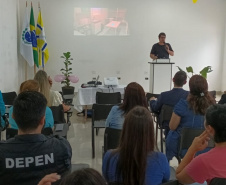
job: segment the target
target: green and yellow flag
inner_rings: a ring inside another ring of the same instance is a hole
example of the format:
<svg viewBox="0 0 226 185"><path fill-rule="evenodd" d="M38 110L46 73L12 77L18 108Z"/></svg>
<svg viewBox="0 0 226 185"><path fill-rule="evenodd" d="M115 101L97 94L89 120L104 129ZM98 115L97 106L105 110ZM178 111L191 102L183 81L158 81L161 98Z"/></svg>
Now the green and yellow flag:
<svg viewBox="0 0 226 185"><path fill-rule="evenodd" d="M47 43L45 35L43 19L42 18L41 10L39 7L39 12L38 17L36 30L37 38L38 53L39 61L39 66L42 66L44 69L44 67L47 62L49 58L49 52L47 47Z"/></svg>
<svg viewBox="0 0 226 185"><path fill-rule="evenodd" d="M31 38L33 50L34 63L35 63L37 67L39 67L38 60L38 54L37 43L36 34L35 27L35 23L33 9L32 3L31 5L30 20L30 26Z"/></svg>

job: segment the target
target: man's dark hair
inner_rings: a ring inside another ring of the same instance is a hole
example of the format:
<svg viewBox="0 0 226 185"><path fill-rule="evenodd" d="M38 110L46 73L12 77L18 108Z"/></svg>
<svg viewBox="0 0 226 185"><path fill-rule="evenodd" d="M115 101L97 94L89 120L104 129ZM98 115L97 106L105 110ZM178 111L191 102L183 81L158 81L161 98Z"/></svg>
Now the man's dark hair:
<svg viewBox="0 0 226 185"><path fill-rule="evenodd" d="M165 36L166 38L166 34L163 32L161 32L158 37L159 39L161 36Z"/></svg>
<svg viewBox="0 0 226 185"><path fill-rule="evenodd" d="M187 78L187 74L183 71L178 71L174 76L174 78L173 79L176 86L181 87L186 83Z"/></svg>
<svg viewBox="0 0 226 185"><path fill-rule="evenodd" d="M217 143L226 142L226 105L221 105L217 104L209 107L206 112L206 125L210 125L215 130L214 141Z"/></svg>
<svg viewBox="0 0 226 185"><path fill-rule="evenodd" d="M45 114L47 102L46 98L41 93L33 91L27 91L19 94L17 98L15 99L13 107L13 112L14 118L20 130L27 131L33 130L37 128L43 116L45 116Z"/></svg>
<svg viewBox="0 0 226 185"><path fill-rule="evenodd" d="M61 185L105 185L107 184L105 180L99 172L94 169L90 168L86 168L78 170L77 170L72 173L64 178L60 184Z"/></svg>

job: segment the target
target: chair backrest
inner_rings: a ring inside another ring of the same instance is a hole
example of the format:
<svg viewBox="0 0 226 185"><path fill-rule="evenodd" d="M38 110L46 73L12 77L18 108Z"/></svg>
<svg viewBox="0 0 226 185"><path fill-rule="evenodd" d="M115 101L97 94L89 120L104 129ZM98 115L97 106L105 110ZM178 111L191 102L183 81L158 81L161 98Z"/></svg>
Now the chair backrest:
<svg viewBox="0 0 226 185"><path fill-rule="evenodd" d="M118 129L111 128L107 127L105 130L104 137L104 154L107 150L112 149L114 149L118 147L119 141L121 134L122 130Z"/></svg>
<svg viewBox="0 0 226 185"><path fill-rule="evenodd" d="M117 104L121 103L121 94L120 92L110 93L96 92L96 103L99 104Z"/></svg>
<svg viewBox="0 0 226 185"><path fill-rule="evenodd" d="M174 107L167 105L164 104L161 109L159 117L160 124L164 123L162 122L170 121L173 111Z"/></svg>
<svg viewBox="0 0 226 185"><path fill-rule="evenodd" d="M178 180L171 180L171 181L161 184L162 185L179 185L179 184Z"/></svg>
<svg viewBox="0 0 226 185"><path fill-rule="evenodd" d="M191 145L195 137L199 136L200 135L204 132L204 129L187 128L183 128L181 132L180 144L179 155L180 153L183 149L188 149ZM208 147L214 147L214 145L215 145L213 140L211 139L208 144Z"/></svg>
<svg viewBox="0 0 226 185"><path fill-rule="evenodd" d="M13 103L15 99L17 96L16 92L14 91L12 92L10 92L2 93L4 103L6 104L4 105L13 105Z"/></svg>
<svg viewBox="0 0 226 185"><path fill-rule="evenodd" d="M64 117L64 112L62 104L58 106L53 106L49 107L52 111L53 116L54 120L54 124L61 123L66 123L66 121Z"/></svg>
<svg viewBox="0 0 226 185"><path fill-rule="evenodd" d="M215 178L213 179L212 179L209 185L226 185L226 178Z"/></svg>
<svg viewBox="0 0 226 185"><path fill-rule="evenodd" d="M160 95L160 94L146 93L147 102L149 102L149 99L152 97L158 98Z"/></svg>
<svg viewBox="0 0 226 185"><path fill-rule="evenodd" d="M16 129L11 128L7 128L6 131L6 140L10 139L11 138L12 138L18 134L18 130Z"/></svg>
<svg viewBox="0 0 226 185"><path fill-rule="evenodd" d="M208 91L209 95L213 98L214 98L215 101L216 97L216 91Z"/></svg>
<svg viewBox="0 0 226 185"><path fill-rule="evenodd" d="M93 123L95 121L103 120L106 120L109 114L109 113L114 105L110 104L93 104L92 109L92 119Z"/></svg>

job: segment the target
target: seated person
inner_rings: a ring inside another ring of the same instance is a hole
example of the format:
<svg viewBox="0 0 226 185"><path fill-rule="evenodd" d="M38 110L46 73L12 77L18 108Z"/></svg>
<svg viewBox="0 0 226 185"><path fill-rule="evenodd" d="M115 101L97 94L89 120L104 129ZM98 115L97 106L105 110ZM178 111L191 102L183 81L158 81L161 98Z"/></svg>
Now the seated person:
<svg viewBox="0 0 226 185"><path fill-rule="evenodd" d="M142 87L142 86L135 82L131 82L133 83L128 84L125 90L124 99L122 105L118 106L118 105L112 107L112 108L106 120L105 125L107 127L118 129L122 129L124 120L124 118L129 111L137 105L142 106L148 109L147 101L144 90Z"/></svg>
<svg viewBox="0 0 226 185"><path fill-rule="evenodd" d="M214 99L209 95L208 90L208 85L206 79L199 75L193 75L190 80L189 83L190 92L188 96L187 100L182 99L175 105L173 113L169 124L170 130L166 139L166 155L168 160L171 160L174 156L178 156L178 149L179 147L180 133L183 127L191 128L197 128L204 129L204 116L206 112L206 109L211 105L215 103ZM186 153L186 151L183 152Z"/></svg>
<svg viewBox="0 0 226 185"><path fill-rule="evenodd" d="M155 185L160 184L169 180L170 175L170 171L169 164L166 157L163 153L154 151L155 147L154 131L154 127L152 117L149 111L146 107L136 106L125 116L125 120L123 126L121 138L119 142L119 147L114 150L109 150L104 156L102 169L103 175L108 182L114 182L121 183L124 185Z"/></svg>
<svg viewBox="0 0 226 185"><path fill-rule="evenodd" d="M150 100L150 107L152 111L158 114L160 113L161 109L164 104L167 105L174 107L179 101L181 99L186 99L189 93L189 92L183 89L183 85L185 85L187 81L187 76L185 72L183 71L179 71L174 75L173 79L174 87L172 90L164 92L162 92L158 98L157 100L155 97L151 97ZM169 122L165 122L163 125L163 126L165 130L165 136L167 136L169 131Z"/></svg>
<svg viewBox="0 0 226 185"><path fill-rule="evenodd" d="M62 95L57 91L55 91L51 90L52 84L52 79L49 77L48 77L46 72L42 70L39 70L35 75L34 80L37 80L40 86L40 92L46 97L48 104L47 102L47 106L57 106L62 105L65 112L69 110L70 110L70 106L64 104L63 101Z"/></svg>
<svg viewBox="0 0 226 185"><path fill-rule="evenodd" d="M20 87L20 93L27 91L35 91L39 92L40 89L39 86L38 82L34 80L26 80L28 81L23 82ZM54 121L51 109L48 107L46 107L45 116L45 123L44 128L49 128L47 127L53 128L54 124ZM14 129L18 129L18 127L15 121L12 116L13 110L13 105L10 109L9 116L9 127Z"/></svg>
<svg viewBox="0 0 226 185"><path fill-rule="evenodd" d="M17 136L6 141L0 141L0 176L1 182L5 185L12 185L16 184L25 185L37 185L40 180L46 175L52 173L57 173L62 175L70 169L71 163L72 150L68 141L61 137L48 137L41 134L41 131L45 123L45 113L47 102L45 98L41 93L33 91L34 92L29 91L20 93L14 102L13 116L19 128Z"/></svg>
<svg viewBox="0 0 226 185"><path fill-rule="evenodd" d="M176 171L176 176L179 181L184 184L189 184L194 182L203 183L205 180L209 184L213 178L226 178L226 160L225 156L226 150L226 105L212 105L207 109L206 113L206 117L205 126L206 130L200 136L195 138L193 142L182 161L178 167ZM210 137L214 139L215 143L215 148L214 148L208 152L201 154L196 157L194 157L197 152L205 149L208 145L208 141Z"/></svg>
<svg viewBox="0 0 226 185"><path fill-rule="evenodd" d="M0 93L0 114L1 112L0 116L1 115L0 119L0 123L1 123L0 127L5 127L5 123L2 116L6 115L5 114L5 106L2 95L1 90Z"/></svg>
<svg viewBox="0 0 226 185"><path fill-rule="evenodd" d="M224 93L221 97L221 98L218 103L219 104L226 104L226 91L224 91Z"/></svg>

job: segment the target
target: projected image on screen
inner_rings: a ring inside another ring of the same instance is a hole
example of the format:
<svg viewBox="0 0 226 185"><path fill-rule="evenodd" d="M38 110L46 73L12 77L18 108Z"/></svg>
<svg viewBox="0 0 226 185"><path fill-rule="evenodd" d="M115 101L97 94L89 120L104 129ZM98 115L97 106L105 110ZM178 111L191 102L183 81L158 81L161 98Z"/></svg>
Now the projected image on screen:
<svg viewBox="0 0 226 185"><path fill-rule="evenodd" d="M114 35L119 36L124 36L129 35L128 24L126 20L126 9L122 9L118 8L114 9L102 8L74 8L74 35L86 36L90 35L103 36L110 36Z"/></svg>

